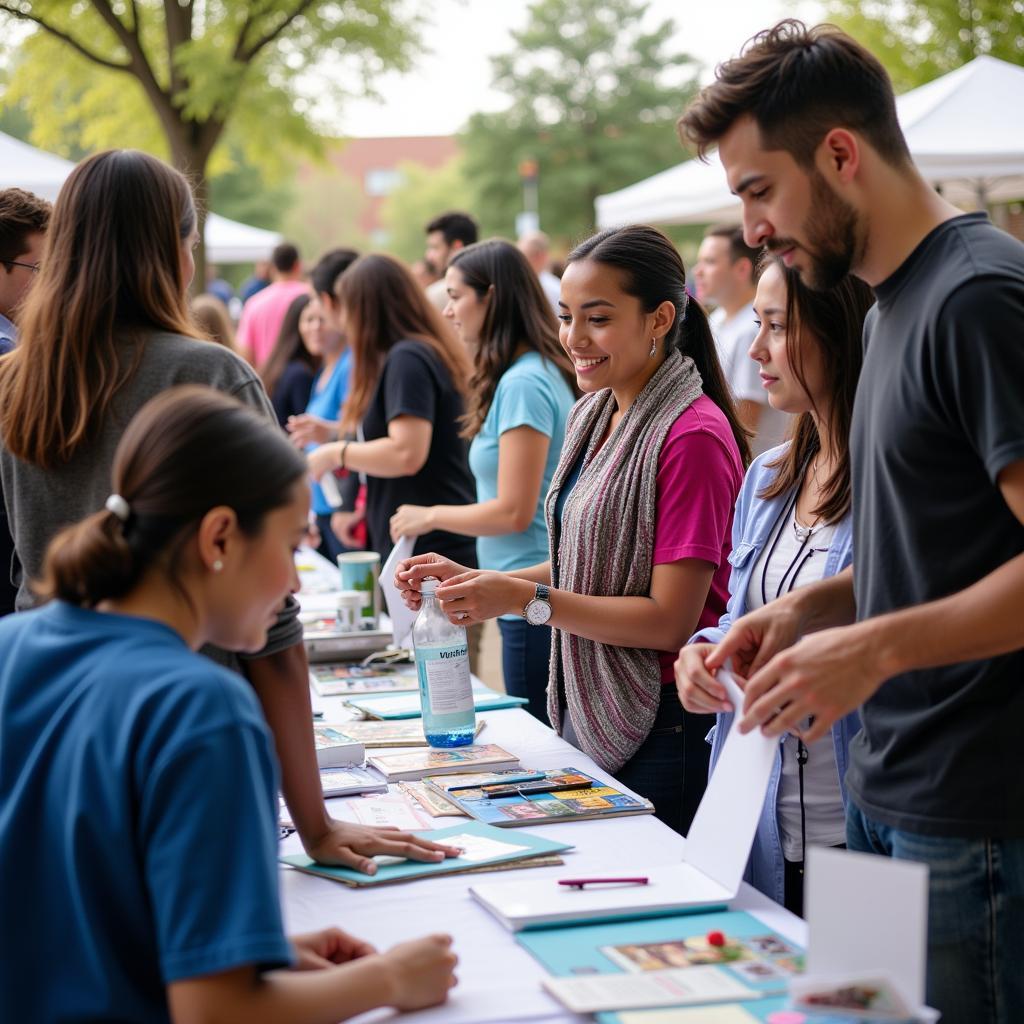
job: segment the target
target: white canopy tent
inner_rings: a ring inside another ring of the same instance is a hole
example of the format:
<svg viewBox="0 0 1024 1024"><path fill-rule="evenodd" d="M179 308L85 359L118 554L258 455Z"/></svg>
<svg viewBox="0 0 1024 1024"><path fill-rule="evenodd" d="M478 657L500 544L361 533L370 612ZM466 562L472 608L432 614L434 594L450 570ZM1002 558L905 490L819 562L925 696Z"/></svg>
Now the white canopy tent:
<svg viewBox="0 0 1024 1024"><path fill-rule="evenodd" d="M31 146L0 132L0 188L19 187L53 201L74 165L69 161ZM282 239L278 233L239 223L210 212L207 218L205 233L208 260L217 264L244 263L269 258L271 251Z"/></svg>
<svg viewBox="0 0 1024 1024"><path fill-rule="evenodd" d="M967 207L1024 198L1024 68L984 55L938 79L897 98L898 115L917 168L952 202ZM717 153L711 153L707 164L691 160L618 191L596 198L596 221L601 228L631 223L678 224L704 224L722 220L738 220L741 212L739 201L730 193Z"/></svg>

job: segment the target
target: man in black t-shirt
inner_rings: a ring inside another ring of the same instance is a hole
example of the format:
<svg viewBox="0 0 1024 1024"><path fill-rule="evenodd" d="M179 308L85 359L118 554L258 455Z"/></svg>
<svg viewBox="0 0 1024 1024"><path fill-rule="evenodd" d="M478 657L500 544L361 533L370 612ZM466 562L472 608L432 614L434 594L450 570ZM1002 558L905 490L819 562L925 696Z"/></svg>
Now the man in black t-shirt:
<svg viewBox="0 0 1024 1024"><path fill-rule="evenodd" d="M779 736L814 717L802 736L810 744L838 718L862 704L863 729L850 750L848 836L850 848L925 862L930 866L928 997L948 1021L1024 1021L1024 762L1024 745L1016 737L1024 721L1024 246L995 229L984 214L963 215L939 196L915 170L897 121L892 85L878 61L839 30L789 21L755 38L738 59L726 63L680 121L681 132L701 150L716 142L732 190L743 199L746 242L773 250L815 288L828 288L851 271L874 287L878 301L865 326L865 358L854 410L851 440L854 531L854 570L787 596L739 620L706 662L712 672L729 660L748 679L741 727Z"/></svg>

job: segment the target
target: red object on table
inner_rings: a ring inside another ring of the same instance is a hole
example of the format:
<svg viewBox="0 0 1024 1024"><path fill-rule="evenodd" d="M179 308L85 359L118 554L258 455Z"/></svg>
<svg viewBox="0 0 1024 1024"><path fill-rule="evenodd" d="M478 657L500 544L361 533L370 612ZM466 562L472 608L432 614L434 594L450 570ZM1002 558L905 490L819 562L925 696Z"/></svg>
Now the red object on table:
<svg viewBox="0 0 1024 1024"><path fill-rule="evenodd" d="M720 931L714 930L716 931L710 931L707 935L707 941L709 945L717 947L724 947L726 944L726 939L723 933Z"/></svg>

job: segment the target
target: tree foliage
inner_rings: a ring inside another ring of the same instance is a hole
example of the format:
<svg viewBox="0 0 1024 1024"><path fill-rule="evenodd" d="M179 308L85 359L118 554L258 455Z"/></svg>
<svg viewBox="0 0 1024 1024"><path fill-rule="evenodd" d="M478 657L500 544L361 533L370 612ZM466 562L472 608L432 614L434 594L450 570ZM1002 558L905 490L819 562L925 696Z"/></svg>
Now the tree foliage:
<svg viewBox="0 0 1024 1024"><path fill-rule="evenodd" d="M674 121L693 93L695 67L691 58L672 49L673 21L647 27L648 4L639 0L538 0L531 6L527 28L513 34L516 49L494 60L494 85L513 99L510 108L502 112L473 115L463 136L466 175L476 195L476 211L488 232L510 235L522 204L519 162L531 158L539 164L539 212L543 229L564 240L576 238L592 227L595 196L630 184L684 159L674 132Z"/></svg>
<svg viewBox="0 0 1024 1024"><path fill-rule="evenodd" d="M1016 64L1024 64L1024 0L898 0L894 3L886 0L829 0L827 7L830 20L842 27L879 57L890 74L898 92L906 91L951 71L980 55L988 54Z"/></svg>

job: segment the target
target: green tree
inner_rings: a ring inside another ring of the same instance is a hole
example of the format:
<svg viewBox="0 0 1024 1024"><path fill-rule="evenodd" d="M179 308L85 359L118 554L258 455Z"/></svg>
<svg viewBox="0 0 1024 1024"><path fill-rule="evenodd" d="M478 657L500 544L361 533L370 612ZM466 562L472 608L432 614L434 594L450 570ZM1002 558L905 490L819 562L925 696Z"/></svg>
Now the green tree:
<svg viewBox="0 0 1024 1024"><path fill-rule="evenodd" d="M1016 64L1024 64L1024 0L898 0L896 4L882 0L829 0L826 7L829 18L876 54L890 74L898 93L918 86L959 67L980 55L988 54Z"/></svg>
<svg viewBox="0 0 1024 1024"><path fill-rule="evenodd" d="M319 67L344 67L365 80L383 69L409 67L420 22L405 10L404 0L117 0L0 0L0 26L31 25L36 29L16 47L14 72L4 101L23 105L33 124L33 142L61 152L78 143L88 150L127 143L163 155L192 178L203 211L207 207L209 170L229 167L231 145L260 167L289 158L297 147L317 149L315 127Z"/></svg>
<svg viewBox="0 0 1024 1024"><path fill-rule="evenodd" d="M467 178L476 195L475 209L488 233L512 234L516 214L523 206L518 164L525 160L535 160L539 170L539 211L542 228L566 242L593 228L595 196L623 187L682 160L673 124L695 89L693 59L670 48L675 26L671 20L647 27L648 4L639 0L538 0L531 7L527 28L513 34L515 50L494 60L494 85L513 99L508 111L473 115L463 136Z"/></svg>
<svg viewBox="0 0 1024 1024"><path fill-rule="evenodd" d="M400 185L390 194L382 205L381 220L388 234L386 250L411 263L423 256L425 244L424 226L432 219L444 210L465 208L474 205L468 195L462 157L455 157L437 169L414 163L402 163L398 167L402 180Z"/></svg>

